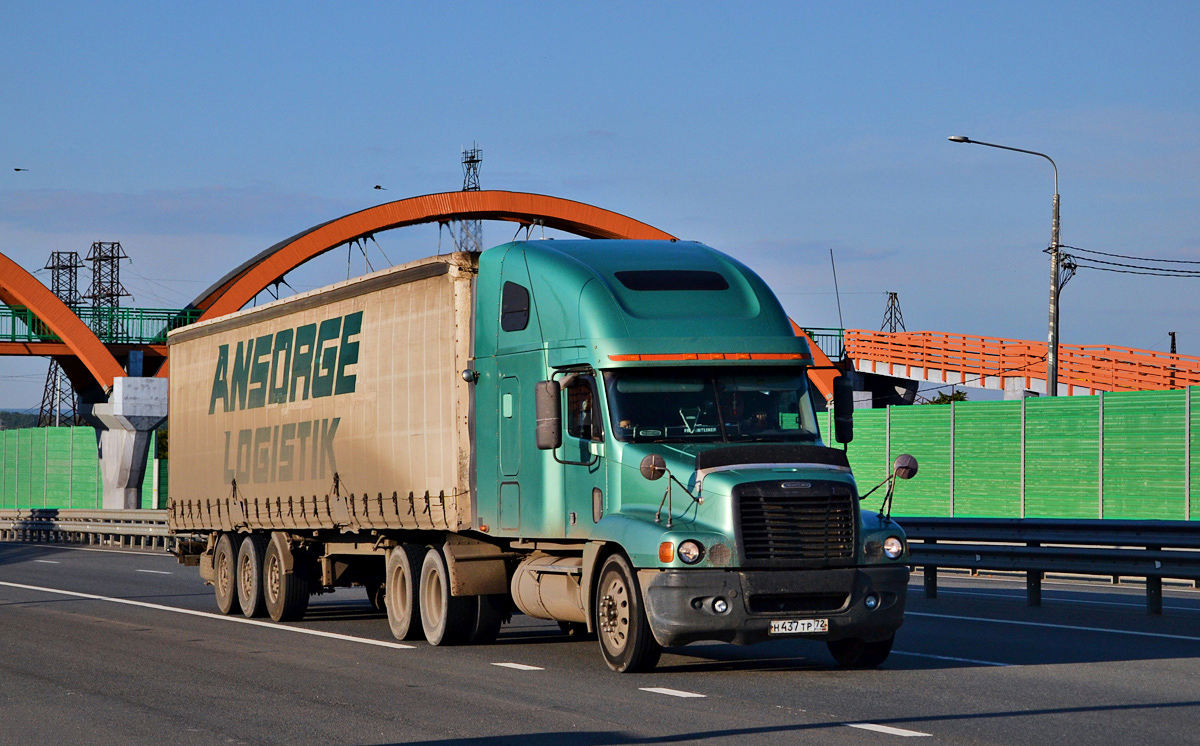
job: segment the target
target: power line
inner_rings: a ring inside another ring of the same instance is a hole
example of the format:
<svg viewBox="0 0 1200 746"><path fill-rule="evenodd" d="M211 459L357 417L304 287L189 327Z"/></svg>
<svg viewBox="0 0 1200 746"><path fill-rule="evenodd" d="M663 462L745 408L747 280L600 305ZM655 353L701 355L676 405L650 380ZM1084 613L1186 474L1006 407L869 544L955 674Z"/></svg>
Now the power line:
<svg viewBox="0 0 1200 746"><path fill-rule="evenodd" d="M1200 260L1181 260L1163 259L1125 255L1105 252L1060 244L1060 248L1067 249L1117 258L1121 258L1140 261L1145 261L1163 263L1192 264L1200 264Z"/></svg>

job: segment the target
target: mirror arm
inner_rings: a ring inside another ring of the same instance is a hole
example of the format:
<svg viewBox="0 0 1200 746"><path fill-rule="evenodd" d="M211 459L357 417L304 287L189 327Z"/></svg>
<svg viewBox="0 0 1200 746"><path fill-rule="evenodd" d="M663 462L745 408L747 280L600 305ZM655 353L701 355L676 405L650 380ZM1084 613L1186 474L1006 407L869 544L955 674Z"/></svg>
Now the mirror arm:
<svg viewBox="0 0 1200 746"><path fill-rule="evenodd" d="M557 454L557 449L552 449L551 452L554 459L557 463L565 465L594 466L599 460L599 454L591 454L592 458L588 461L569 461L560 459Z"/></svg>

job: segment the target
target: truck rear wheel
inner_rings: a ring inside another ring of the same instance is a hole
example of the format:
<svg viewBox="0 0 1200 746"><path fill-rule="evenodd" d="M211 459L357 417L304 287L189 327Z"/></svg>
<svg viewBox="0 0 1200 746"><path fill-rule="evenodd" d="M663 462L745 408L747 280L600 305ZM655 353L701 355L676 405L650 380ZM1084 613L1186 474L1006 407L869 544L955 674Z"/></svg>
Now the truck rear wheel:
<svg viewBox="0 0 1200 746"><path fill-rule="evenodd" d="M456 597L451 595L447 565L440 549L435 547L428 550L423 561L420 578L420 614L426 638L434 646L462 644L468 640L477 614L473 597Z"/></svg>
<svg viewBox="0 0 1200 746"><path fill-rule="evenodd" d="M850 638L828 642L827 646L840 667L861 669L878 667L888 658L894 642L894 635L884 640L872 642L867 642L859 638Z"/></svg>
<svg viewBox="0 0 1200 746"><path fill-rule="evenodd" d="M394 637L399 640L411 640L424 638L419 598L420 578L419 572L423 561L423 548L405 544L394 547L389 551L385 569L384 594L389 626Z"/></svg>
<svg viewBox="0 0 1200 746"><path fill-rule="evenodd" d="M605 560L599 575L595 599L596 628L602 654L609 666L615 671L625 673L643 672L653 669L661 656L662 648L654 638L647 619L634 572L623 555L615 554Z"/></svg>
<svg viewBox="0 0 1200 746"><path fill-rule="evenodd" d="M217 543L214 555L214 578L213 582L217 604L220 613L227 615L237 613L240 609L237 588L237 564L239 537L228 533L222 533Z"/></svg>
<svg viewBox="0 0 1200 746"><path fill-rule="evenodd" d="M477 612L474 619L474 623L469 635L468 642L472 644L491 644L497 639L505 616L505 605L506 597L502 595L481 595L474 597L477 601Z"/></svg>
<svg viewBox="0 0 1200 746"><path fill-rule="evenodd" d="M267 613L275 622L294 621L303 618L309 599L308 584L301 568L293 566L291 572L285 569L291 558L283 556L287 549L280 549L281 542L271 540L267 546L263 567L263 592Z"/></svg>
<svg viewBox="0 0 1200 746"><path fill-rule="evenodd" d="M252 534L241 541L237 557L237 596L243 615L249 618L265 616L266 611L263 593L262 568L267 542L266 537L258 534Z"/></svg>

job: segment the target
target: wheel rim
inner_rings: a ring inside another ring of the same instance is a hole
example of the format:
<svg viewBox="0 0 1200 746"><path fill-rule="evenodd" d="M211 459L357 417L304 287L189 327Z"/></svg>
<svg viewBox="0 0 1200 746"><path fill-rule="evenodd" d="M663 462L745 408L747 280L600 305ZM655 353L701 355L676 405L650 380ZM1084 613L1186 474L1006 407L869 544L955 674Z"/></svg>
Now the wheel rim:
<svg viewBox="0 0 1200 746"><path fill-rule="evenodd" d="M613 572L607 575L602 586L598 612L600 638L607 650L615 656L620 655L628 645L630 626L630 597L628 585L619 573Z"/></svg>
<svg viewBox="0 0 1200 746"><path fill-rule="evenodd" d="M221 595L228 595L231 583L230 558L228 553L222 552L219 557L217 572L217 584L218 590Z"/></svg>
<svg viewBox="0 0 1200 746"><path fill-rule="evenodd" d="M411 606L411 590L408 584L408 574L402 565L397 564L394 568L385 585L385 593L388 603L388 608L397 621L409 621Z"/></svg>
<svg viewBox="0 0 1200 746"><path fill-rule="evenodd" d="M279 598L280 593L281 579L280 564L277 556L273 555L268 558L265 569L264 576L264 591L270 601L273 603Z"/></svg>
<svg viewBox="0 0 1200 746"><path fill-rule="evenodd" d="M422 608L427 615L431 626L435 628L440 628L444 612L442 607L444 600L440 579L440 574L435 567L429 567L424 574L422 585Z"/></svg>
<svg viewBox="0 0 1200 746"><path fill-rule="evenodd" d="M254 570L252 560L248 555L243 557L238 568L239 580L239 595L246 595L245 601L251 600L252 590L254 583Z"/></svg>

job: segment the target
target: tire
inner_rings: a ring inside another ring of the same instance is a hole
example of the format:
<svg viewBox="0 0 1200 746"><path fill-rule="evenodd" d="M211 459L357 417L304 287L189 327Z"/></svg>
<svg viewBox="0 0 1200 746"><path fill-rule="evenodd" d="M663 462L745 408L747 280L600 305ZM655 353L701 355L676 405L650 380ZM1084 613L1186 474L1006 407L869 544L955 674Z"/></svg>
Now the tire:
<svg viewBox="0 0 1200 746"><path fill-rule="evenodd" d="M840 640L830 641L826 644L834 658L841 667L845 668L860 669L875 668L881 665L889 656L895 639L894 635L882 641L867 642L859 638L848 638Z"/></svg>
<svg viewBox="0 0 1200 746"><path fill-rule="evenodd" d="M263 593L267 612L272 620L279 622L296 621L302 619L306 611L309 598L308 584L302 567L294 566L292 571L285 571L287 549L279 550L280 542L268 541L263 567Z"/></svg>
<svg viewBox="0 0 1200 746"><path fill-rule="evenodd" d="M389 552L386 564L383 591L390 629L394 637L399 640L413 640L424 639L419 597L420 579L419 573L423 560L423 548L405 544L394 547Z"/></svg>
<svg viewBox="0 0 1200 746"><path fill-rule="evenodd" d="M266 609L263 594L262 568L267 542L266 537L259 534L253 534L243 538L237 556L237 596L243 615L249 618L266 616Z"/></svg>
<svg viewBox="0 0 1200 746"><path fill-rule="evenodd" d="M237 588L237 556L241 537L228 533L222 533L217 543L214 555L214 578L213 582L218 609L221 614L230 615L240 611Z"/></svg>
<svg viewBox="0 0 1200 746"><path fill-rule="evenodd" d="M654 638L650 628L634 573L628 561L623 555L615 554L606 559L600 571L595 598L596 629L602 655L612 670L621 673L645 672L653 669L661 656L662 648Z"/></svg>
<svg viewBox="0 0 1200 746"><path fill-rule="evenodd" d="M495 595L480 595L475 597L477 612L475 616L473 625L467 640L469 644L490 644L496 641L506 614L506 597L502 594Z"/></svg>
<svg viewBox="0 0 1200 746"><path fill-rule="evenodd" d="M451 595L447 565L440 549L434 547L426 552L420 573L420 614L426 638L430 644L437 646L462 644L468 640L478 613L474 597L456 597Z"/></svg>

